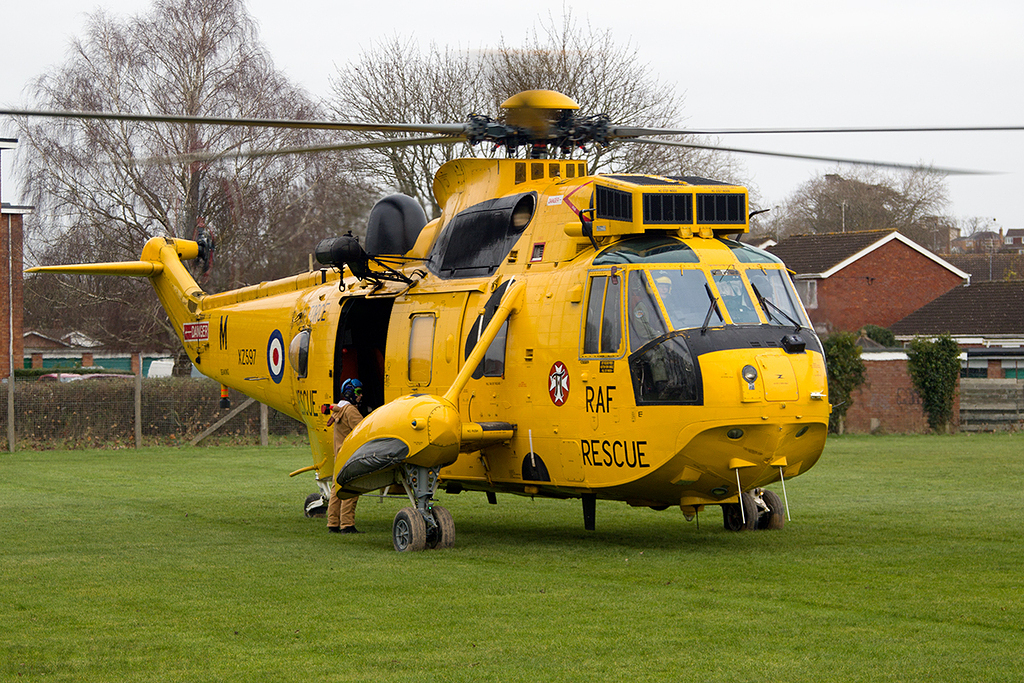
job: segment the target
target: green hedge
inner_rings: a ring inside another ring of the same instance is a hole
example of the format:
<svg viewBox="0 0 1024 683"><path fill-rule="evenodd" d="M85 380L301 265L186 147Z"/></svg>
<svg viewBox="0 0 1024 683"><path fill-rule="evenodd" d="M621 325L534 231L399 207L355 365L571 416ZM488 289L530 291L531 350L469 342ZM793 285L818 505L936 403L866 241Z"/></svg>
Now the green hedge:
<svg viewBox="0 0 1024 683"><path fill-rule="evenodd" d="M16 439L19 448L132 447L135 443L135 380L129 377L63 383L30 381L16 382L14 403ZM221 419L227 412L219 408L220 386L208 380L173 378L144 378L142 384L142 430L144 439L161 443L187 442ZM230 438L245 442L259 438L259 404L255 403L232 419L215 434L219 439ZM306 435L306 429L302 423L272 409L269 413L269 432L276 435ZM7 432L7 392L2 390L0 397L0 423ZM238 406L247 397L231 390L232 407Z"/></svg>
<svg viewBox="0 0 1024 683"><path fill-rule="evenodd" d="M915 387L922 400L924 410L927 415L930 428L937 432L946 432L953 417L953 405L961 368L959 347L949 334L944 334L933 339L915 338L910 342L908 354L908 371Z"/></svg>
<svg viewBox="0 0 1024 683"><path fill-rule="evenodd" d="M834 332L821 341L826 361L829 397L832 407L829 419L829 431L833 433L843 433L846 412L853 403L852 392L865 381L865 367L861 355L861 348L856 344L857 335L850 332Z"/></svg>

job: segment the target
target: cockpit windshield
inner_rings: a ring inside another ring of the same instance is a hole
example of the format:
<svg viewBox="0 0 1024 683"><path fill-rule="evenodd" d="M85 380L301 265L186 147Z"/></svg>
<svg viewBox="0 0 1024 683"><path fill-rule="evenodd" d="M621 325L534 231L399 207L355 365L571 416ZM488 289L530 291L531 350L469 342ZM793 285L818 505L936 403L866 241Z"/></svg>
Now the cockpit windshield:
<svg viewBox="0 0 1024 683"><path fill-rule="evenodd" d="M755 268L748 268L746 273L755 293L761 300L766 317L771 322L784 325L790 323L810 327L796 301L796 295L788 279L780 269Z"/></svg>
<svg viewBox="0 0 1024 683"><path fill-rule="evenodd" d="M741 270L735 267L704 269L692 268L656 268L631 270L628 277L627 322L630 338L630 348L636 350L652 339L674 330L724 325L726 311L733 325L759 325L765 321L771 325L809 327L792 287L782 269L756 265Z"/></svg>
<svg viewBox="0 0 1024 683"><path fill-rule="evenodd" d="M733 267L729 269L712 269L712 275L716 286L731 317L734 324L760 324L760 318L744 284L743 279L739 271Z"/></svg>
<svg viewBox="0 0 1024 683"><path fill-rule="evenodd" d="M660 297L668 314L672 330L702 327L710 309L711 313L710 325L720 325L723 321L719 310L713 307L708 293L707 278L702 270L693 269L675 270L650 270L650 276L654 281Z"/></svg>

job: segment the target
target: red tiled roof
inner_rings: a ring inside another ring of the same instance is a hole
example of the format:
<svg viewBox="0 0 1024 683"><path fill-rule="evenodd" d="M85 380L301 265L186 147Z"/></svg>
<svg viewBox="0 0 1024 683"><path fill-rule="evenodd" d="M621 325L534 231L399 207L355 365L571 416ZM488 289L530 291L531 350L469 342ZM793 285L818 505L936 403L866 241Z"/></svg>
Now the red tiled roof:
<svg viewBox="0 0 1024 683"><path fill-rule="evenodd" d="M970 274L972 282L977 282L993 280L1011 280L1024 279L1024 254L1002 253L994 254L957 254L943 255L942 258L958 268Z"/></svg>
<svg viewBox="0 0 1024 683"><path fill-rule="evenodd" d="M956 287L891 326L891 331L898 335L930 335L947 333L953 335L1024 335L1024 280L976 282L968 286Z"/></svg>
<svg viewBox="0 0 1024 683"><path fill-rule="evenodd" d="M873 230L843 233L821 233L789 236L767 250L782 259L786 266L799 275L823 273L890 235L895 230Z"/></svg>

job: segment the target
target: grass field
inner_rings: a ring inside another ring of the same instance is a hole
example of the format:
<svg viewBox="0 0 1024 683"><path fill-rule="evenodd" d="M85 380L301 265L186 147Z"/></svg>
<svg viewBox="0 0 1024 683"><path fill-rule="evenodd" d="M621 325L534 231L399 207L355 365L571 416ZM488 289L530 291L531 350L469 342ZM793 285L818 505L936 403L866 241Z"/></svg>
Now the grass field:
<svg viewBox="0 0 1024 683"><path fill-rule="evenodd" d="M400 555L391 550L390 528L400 501L363 498L357 515L361 536L327 535L323 522L301 516L302 499L313 490L310 475L289 479L286 473L309 463L306 449L285 447L0 453L0 676L5 680L90 681L614 681L1020 681L1024 673L1024 436L975 435L950 437L847 437L832 439L817 467L787 484L793 519L779 532L726 533L717 507L702 514L699 529L676 509L658 513L599 500L596 532L583 531L580 503L504 497L490 507L481 493L439 497L457 521L456 549Z"/></svg>

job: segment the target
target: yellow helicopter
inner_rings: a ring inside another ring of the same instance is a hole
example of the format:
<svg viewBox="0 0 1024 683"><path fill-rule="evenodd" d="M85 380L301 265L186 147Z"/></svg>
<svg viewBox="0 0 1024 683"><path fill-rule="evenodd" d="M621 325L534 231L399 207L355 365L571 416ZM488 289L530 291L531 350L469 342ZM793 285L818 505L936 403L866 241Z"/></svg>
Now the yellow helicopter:
<svg viewBox="0 0 1024 683"><path fill-rule="evenodd" d="M417 202L400 194L382 199L370 214L365 244L348 235L322 241L315 249L320 267L299 275L217 294L203 293L183 262L206 256L207 244L158 236L147 242L138 261L33 268L28 271L148 277L197 370L306 424L313 455L310 467L320 491L315 507L332 492L345 498L383 489L404 490L410 504L395 515L392 544L399 551L452 547L456 530L450 513L434 501L435 492L483 491L493 504L497 493L581 499L585 528L594 529L597 498L660 510L677 505L688 520L710 505L721 506L726 529L781 529L786 518L785 482L811 468L823 452L830 409L823 351L781 260L733 238L749 230L747 189L700 178L625 174L591 175L585 162L567 158L572 147L621 140L645 143L670 131L614 126L601 117L577 118L575 101L552 91L528 91L506 100L504 122L476 115L463 124L416 125L329 124L336 129L431 133L412 142L488 141L529 151L524 158L458 159L441 166L433 182L441 217L429 222ZM344 441L336 470L326 405L337 402L344 379L359 378L372 411ZM23 115L82 116L80 112L16 112ZM132 117L181 123L192 118ZM763 487L781 482L783 497Z"/></svg>

